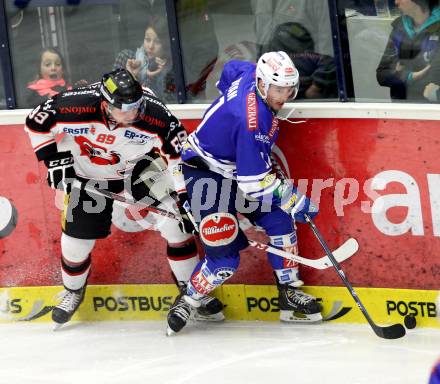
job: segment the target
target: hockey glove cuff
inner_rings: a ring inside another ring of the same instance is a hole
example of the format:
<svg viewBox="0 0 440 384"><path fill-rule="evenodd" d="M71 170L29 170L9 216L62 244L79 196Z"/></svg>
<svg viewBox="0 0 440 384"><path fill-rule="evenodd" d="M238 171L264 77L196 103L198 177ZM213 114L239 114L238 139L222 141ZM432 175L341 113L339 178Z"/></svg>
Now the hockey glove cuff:
<svg viewBox="0 0 440 384"><path fill-rule="evenodd" d="M285 211L289 213L295 221L299 222L304 223L306 222L304 214L308 214L310 218L314 218L319 212L318 207L313 204L309 198L304 195L293 185L289 183L282 183L282 185L277 189L276 194L280 201L280 207Z"/></svg>
<svg viewBox="0 0 440 384"><path fill-rule="evenodd" d="M182 219L179 226L183 233L191 234L197 232L194 224L189 201L189 197L187 192L182 192L177 195L178 202L177 200L177 206Z"/></svg>

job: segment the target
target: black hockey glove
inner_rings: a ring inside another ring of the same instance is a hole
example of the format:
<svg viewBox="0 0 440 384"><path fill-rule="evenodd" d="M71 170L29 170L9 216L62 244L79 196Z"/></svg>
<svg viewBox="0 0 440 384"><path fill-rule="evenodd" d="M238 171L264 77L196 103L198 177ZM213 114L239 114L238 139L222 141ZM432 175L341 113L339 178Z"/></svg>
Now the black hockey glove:
<svg viewBox="0 0 440 384"><path fill-rule="evenodd" d="M182 192L177 195L178 200L177 205L179 212L181 216L181 220L179 226L183 233L191 234L192 233L196 233L197 231L191 219L192 215L187 192Z"/></svg>
<svg viewBox="0 0 440 384"><path fill-rule="evenodd" d="M70 151L66 151L64 152L58 152L55 154L44 160L44 162L48 169L47 176L47 181L49 186L53 189L57 189L65 191L67 193L69 193L71 184L76 176L75 171L73 167L74 161L73 157Z"/></svg>
<svg viewBox="0 0 440 384"><path fill-rule="evenodd" d="M129 182L126 186L126 188L132 196L134 200L139 201L141 201L146 198L149 194L149 189L146 184L142 180L140 177L140 173L138 172L138 168L135 167L129 179L128 178Z"/></svg>

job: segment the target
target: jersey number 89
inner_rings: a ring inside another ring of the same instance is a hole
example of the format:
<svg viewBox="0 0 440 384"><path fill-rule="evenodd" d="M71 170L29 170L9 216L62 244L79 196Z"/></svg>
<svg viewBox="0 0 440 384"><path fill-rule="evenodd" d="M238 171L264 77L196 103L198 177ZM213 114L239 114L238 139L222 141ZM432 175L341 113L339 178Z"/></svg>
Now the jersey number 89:
<svg viewBox="0 0 440 384"><path fill-rule="evenodd" d="M176 152L176 153L180 153L181 150L184 142L186 141L187 135L186 131L181 131L177 133L176 137L173 138L170 142Z"/></svg>
<svg viewBox="0 0 440 384"><path fill-rule="evenodd" d="M36 123L40 124L40 125L44 123L44 121L48 118L49 114L49 113L43 111L39 112L41 106L39 106L33 110L29 115L29 118L34 120Z"/></svg>

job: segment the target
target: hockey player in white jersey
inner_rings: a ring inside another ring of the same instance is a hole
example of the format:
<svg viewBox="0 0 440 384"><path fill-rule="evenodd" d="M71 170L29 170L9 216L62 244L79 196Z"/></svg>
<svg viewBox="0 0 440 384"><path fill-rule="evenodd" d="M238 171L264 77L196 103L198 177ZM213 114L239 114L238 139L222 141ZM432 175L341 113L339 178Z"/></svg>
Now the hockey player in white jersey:
<svg viewBox="0 0 440 384"><path fill-rule="evenodd" d="M253 222L266 230L271 245L298 254L296 230L293 221L304 222L306 212L312 219L318 212L317 207L291 184L279 179L272 169L270 154L278 133L278 114L286 101L294 99L299 88L299 74L291 60L285 52L270 52L262 55L257 64L232 60L225 65L217 86L222 95L209 107L196 131L190 134L182 152L183 168L186 185L191 201L192 212L199 226L200 237L205 250L206 257L199 262L192 274L186 293L177 298L168 315L168 334L178 332L185 326L192 311L201 305L201 300L213 290L234 275L239 263L239 252L248 246L247 238L238 226L237 211L243 214ZM303 284L296 263L268 252L269 261L273 269L279 293L280 320L287 321L315 322L322 320L321 306L314 297L303 292L300 288ZM247 198L247 206L243 203Z"/></svg>
<svg viewBox="0 0 440 384"><path fill-rule="evenodd" d="M58 94L35 108L26 119L25 129L29 136L38 160L43 161L48 169L47 180L51 188L62 189L65 193L65 205L62 217L61 251L61 271L65 292L63 299L52 311L52 318L58 325L69 321L83 300L91 264L91 255L96 239L106 238L110 234L113 200L90 192L85 186L96 186L114 193L129 192L135 200L142 200L151 193L149 187L143 180L143 175L151 171L151 164L157 159L163 159L165 177L169 182L169 191L163 194L166 203L174 202L168 193L177 193L179 203L188 199L180 168L180 154L181 144L187 135L179 120L151 93L143 89L131 74L123 68L103 75L101 83ZM178 205L182 213L182 222L161 217L156 226L167 243L168 261L180 289L184 289L192 271L199 260L196 246L192 233L192 226L180 204ZM200 310L201 317L216 320L222 320L222 302L209 296ZM56 137L63 135L57 144ZM147 258L151 250L145 250Z"/></svg>

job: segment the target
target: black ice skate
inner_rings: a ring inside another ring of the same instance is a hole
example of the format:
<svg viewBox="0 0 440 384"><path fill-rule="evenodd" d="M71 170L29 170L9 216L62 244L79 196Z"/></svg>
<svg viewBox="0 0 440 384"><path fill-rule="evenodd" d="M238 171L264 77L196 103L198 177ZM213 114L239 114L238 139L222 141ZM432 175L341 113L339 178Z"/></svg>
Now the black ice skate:
<svg viewBox="0 0 440 384"><path fill-rule="evenodd" d="M215 322L222 321L226 318L223 313L223 309L224 307L222 302L218 298L211 296L205 295L200 301L201 306L193 312L193 319L197 321L213 321Z"/></svg>
<svg viewBox="0 0 440 384"><path fill-rule="evenodd" d="M211 321L215 322L222 321L226 318L222 312L224 307L223 303L217 298L212 296L206 295L200 301L200 307L196 308L196 310L192 311L191 318L196 321ZM187 285L182 282L178 282L178 287L181 294L186 294Z"/></svg>
<svg viewBox="0 0 440 384"><path fill-rule="evenodd" d="M322 317L321 313L322 307L313 296L305 293L300 289L287 284L278 284L277 285L279 293L280 320L287 322L317 322L322 321Z"/></svg>
<svg viewBox="0 0 440 384"><path fill-rule="evenodd" d="M63 299L58 305L53 308L52 313L52 320L60 326L64 324L70 320L82 302L83 301L86 289L86 285L82 288L77 290L71 290L66 288L63 294Z"/></svg>
<svg viewBox="0 0 440 384"><path fill-rule="evenodd" d="M175 301L171 307L167 316L167 324L168 322L167 335L169 336L180 331L184 328L188 321L190 317L193 310L201 305L201 303L181 293L181 294L177 296Z"/></svg>

